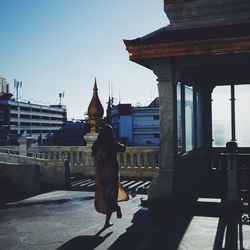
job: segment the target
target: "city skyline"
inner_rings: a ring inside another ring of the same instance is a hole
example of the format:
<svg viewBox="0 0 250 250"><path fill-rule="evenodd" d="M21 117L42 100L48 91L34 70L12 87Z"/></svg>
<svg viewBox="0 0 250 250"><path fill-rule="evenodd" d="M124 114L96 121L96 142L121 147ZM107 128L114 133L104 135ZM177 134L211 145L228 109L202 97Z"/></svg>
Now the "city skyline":
<svg viewBox="0 0 250 250"><path fill-rule="evenodd" d="M1 54L0 75L8 80L10 91L15 95L13 79L24 82L19 94L20 100L46 104L59 104L59 93L65 92L65 97L61 103L67 106L68 119L83 119L92 96L92 92L95 78L97 79L98 91L102 104L105 109L109 94L109 86L112 86L116 104L119 101L127 103L148 105L158 94L156 76L150 71L130 61L122 39L133 39L147 34L168 24L168 20L163 10L163 0L134 1L130 0L119 2L109 0L104 3L100 1L67 0L39 1L24 0L20 1L12 0L1 0L0 5L2 12L0 19L1 43L0 50Z"/></svg>

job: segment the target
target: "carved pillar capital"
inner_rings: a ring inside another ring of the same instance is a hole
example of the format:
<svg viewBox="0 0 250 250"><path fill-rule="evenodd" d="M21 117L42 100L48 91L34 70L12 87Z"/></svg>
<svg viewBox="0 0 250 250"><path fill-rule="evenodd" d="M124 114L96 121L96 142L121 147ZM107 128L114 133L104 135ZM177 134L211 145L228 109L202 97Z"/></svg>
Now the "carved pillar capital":
<svg viewBox="0 0 250 250"><path fill-rule="evenodd" d="M172 83L172 70L170 62L167 62L163 64L155 64L151 66L152 69L154 73L157 77L157 80L159 84L164 82L168 82L171 81Z"/></svg>

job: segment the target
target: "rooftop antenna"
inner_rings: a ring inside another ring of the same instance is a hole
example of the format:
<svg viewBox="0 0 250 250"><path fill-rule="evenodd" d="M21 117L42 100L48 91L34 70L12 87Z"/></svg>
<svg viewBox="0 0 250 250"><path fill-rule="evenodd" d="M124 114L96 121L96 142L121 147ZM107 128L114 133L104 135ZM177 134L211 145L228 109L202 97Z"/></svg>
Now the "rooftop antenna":
<svg viewBox="0 0 250 250"><path fill-rule="evenodd" d="M60 98L59 104L61 107L62 99L63 97L64 99L64 92L65 91L59 93L59 100Z"/></svg>
<svg viewBox="0 0 250 250"><path fill-rule="evenodd" d="M110 91L110 82L109 80L108 87L109 99L110 101L110 94L111 96Z"/></svg>
<svg viewBox="0 0 250 250"><path fill-rule="evenodd" d="M119 105L121 102L121 94L119 89Z"/></svg>
<svg viewBox="0 0 250 250"><path fill-rule="evenodd" d="M110 83L110 80L109 82L109 98L111 106L113 106L113 100L114 102L113 93L113 87Z"/></svg>
<svg viewBox="0 0 250 250"><path fill-rule="evenodd" d="M23 87L22 86L22 81L19 81L14 78L14 87L16 90L16 101L18 101L18 94L19 88Z"/></svg>
<svg viewBox="0 0 250 250"><path fill-rule="evenodd" d="M112 106L114 102L113 91L113 85L111 85L111 96Z"/></svg>

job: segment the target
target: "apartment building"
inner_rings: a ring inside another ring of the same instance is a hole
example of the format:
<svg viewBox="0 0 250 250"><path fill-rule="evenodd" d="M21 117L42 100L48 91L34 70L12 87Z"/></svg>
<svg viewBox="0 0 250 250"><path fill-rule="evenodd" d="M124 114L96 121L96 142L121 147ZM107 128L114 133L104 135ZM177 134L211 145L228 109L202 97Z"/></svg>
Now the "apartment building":
<svg viewBox="0 0 250 250"><path fill-rule="evenodd" d="M31 137L36 141L41 141L45 139L52 134L64 126L67 120L67 116L66 107L62 105L44 105L36 104L29 102L16 101L9 92L7 87L0 86L0 145L17 144L18 139L23 132L26 131L27 135ZM6 82L2 81L4 82L6 86Z"/></svg>

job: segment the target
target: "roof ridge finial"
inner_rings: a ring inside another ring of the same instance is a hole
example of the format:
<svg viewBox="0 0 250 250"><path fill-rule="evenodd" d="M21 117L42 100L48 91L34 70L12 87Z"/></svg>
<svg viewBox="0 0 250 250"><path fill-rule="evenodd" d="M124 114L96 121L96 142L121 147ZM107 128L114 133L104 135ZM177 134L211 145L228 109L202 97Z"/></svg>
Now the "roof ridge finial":
<svg viewBox="0 0 250 250"><path fill-rule="evenodd" d="M95 76L94 86L93 91L96 92L98 91L97 85L97 81Z"/></svg>

